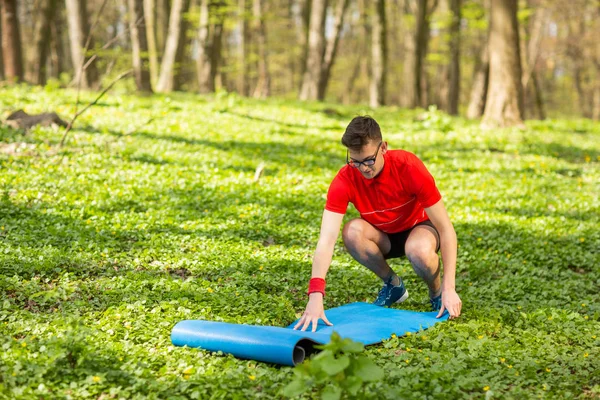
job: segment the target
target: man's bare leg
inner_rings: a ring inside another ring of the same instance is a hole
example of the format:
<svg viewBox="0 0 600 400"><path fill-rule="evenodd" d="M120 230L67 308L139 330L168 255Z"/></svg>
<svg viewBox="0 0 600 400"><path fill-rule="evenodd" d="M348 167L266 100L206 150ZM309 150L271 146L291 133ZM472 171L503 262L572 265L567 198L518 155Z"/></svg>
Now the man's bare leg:
<svg viewBox="0 0 600 400"><path fill-rule="evenodd" d="M431 227L421 225L414 228L411 232L405 245L405 249L406 255L417 275L423 279L428 286L429 290L429 296L433 299L441 294L440 265L439 257L436 251L437 239L436 235Z"/></svg>
<svg viewBox="0 0 600 400"><path fill-rule="evenodd" d="M363 219L357 218L346 223L343 229L342 235L345 246L349 252L358 262L372 271L386 283L391 277L393 285L399 285L400 282L398 277L390 267L384 256L391 250L391 244L387 235L374 227Z"/></svg>

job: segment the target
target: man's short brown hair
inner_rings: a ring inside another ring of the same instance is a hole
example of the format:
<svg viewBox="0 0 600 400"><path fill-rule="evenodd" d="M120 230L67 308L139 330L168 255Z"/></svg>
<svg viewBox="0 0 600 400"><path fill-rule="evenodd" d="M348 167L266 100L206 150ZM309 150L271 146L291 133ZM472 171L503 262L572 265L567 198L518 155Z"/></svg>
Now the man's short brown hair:
<svg viewBox="0 0 600 400"><path fill-rule="evenodd" d="M342 144L349 149L359 151L370 142L374 141L378 142L382 140L382 136L380 128L377 122L371 117L366 115L364 116L358 116L352 119L352 120L348 125L342 138Z"/></svg>

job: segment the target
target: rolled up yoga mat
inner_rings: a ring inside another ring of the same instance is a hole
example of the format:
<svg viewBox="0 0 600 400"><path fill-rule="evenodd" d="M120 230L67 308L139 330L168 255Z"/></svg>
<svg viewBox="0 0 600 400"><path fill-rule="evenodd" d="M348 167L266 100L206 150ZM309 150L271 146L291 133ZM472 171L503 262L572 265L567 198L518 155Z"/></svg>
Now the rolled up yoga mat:
<svg viewBox="0 0 600 400"><path fill-rule="evenodd" d="M293 328L297 321L286 327L259 326L197 320L185 320L176 324L171 333L172 343L177 346L195 347L211 351L222 351L240 358L293 366L301 362L313 351L314 344L324 344L329 342L331 334L335 331L343 338L349 338L367 345L378 343L394 334L401 337L407 332L413 333L430 327L448 318L447 312L441 318L436 319L437 312L419 312L381 307L366 303L352 303L343 306L326 310L326 316L333 326L328 326L320 321L316 332L295 330Z"/></svg>

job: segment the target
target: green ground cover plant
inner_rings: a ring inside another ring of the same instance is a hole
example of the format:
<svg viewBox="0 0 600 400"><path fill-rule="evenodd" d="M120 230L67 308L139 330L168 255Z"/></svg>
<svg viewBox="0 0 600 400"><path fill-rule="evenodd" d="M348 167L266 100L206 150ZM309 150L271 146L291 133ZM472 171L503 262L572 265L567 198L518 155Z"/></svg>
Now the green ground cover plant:
<svg viewBox="0 0 600 400"><path fill-rule="evenodd" d="M463 301L463 316L417 334L393 338L362 352L384 375L357 393L366 398L597 398L600 394L600 124L585 120L529 121L525 130L481 131L476 123L446 116L435 110L408 111L390 106L377 109L280 100L256 101L221 92L212 98L187 95L136 97L114 92L81 117L63 149L57 147L63 131L38 127L25 134L5 127L0 130L0 398L20 399L41 398L168 398L177 399L282 398L283 389L299 374L292 369L171 345L169 331L179 320L192 318L252 324L287 325L297 318L306 305L306 287L328 184L346 158L339 138L354 115L368 113L378 120L391 148L402 148L418 154L435 177L459 237L457 289ZM380 285L375 276L352 260L339 241L328 277L327 307L374 299ZM30 113L54 110L64 117L72 116L75 92L20 87L0 90L0 108L4 114L21 107ZM395 260L392 265L402 276L412 296L401 307L428 311L427 289L405 260ZM321 394L317 388L305 391L301 396L318 398ZM255 169L263 162L263 176L255 183ZM346 219L358 215L351 209Z"/></svg>

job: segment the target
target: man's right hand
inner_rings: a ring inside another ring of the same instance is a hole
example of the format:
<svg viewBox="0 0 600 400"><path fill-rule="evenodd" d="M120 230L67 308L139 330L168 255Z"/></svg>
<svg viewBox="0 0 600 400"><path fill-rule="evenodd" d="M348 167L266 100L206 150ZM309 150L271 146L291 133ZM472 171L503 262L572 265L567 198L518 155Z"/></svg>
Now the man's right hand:
<svg viewBox="0 0 600 400"><path fill-rule="evenodd" d="M297 324L295 325L293 329L296 330L302 325L302 331L306 331L306 330L312 322L312 332L316 331L319 319L322 319L327 325L332 326L333 324L329 322L325 315L324 311L323 300L323 294L318 292L314 292L309 295L309 300L304 313Z"/></svg>

